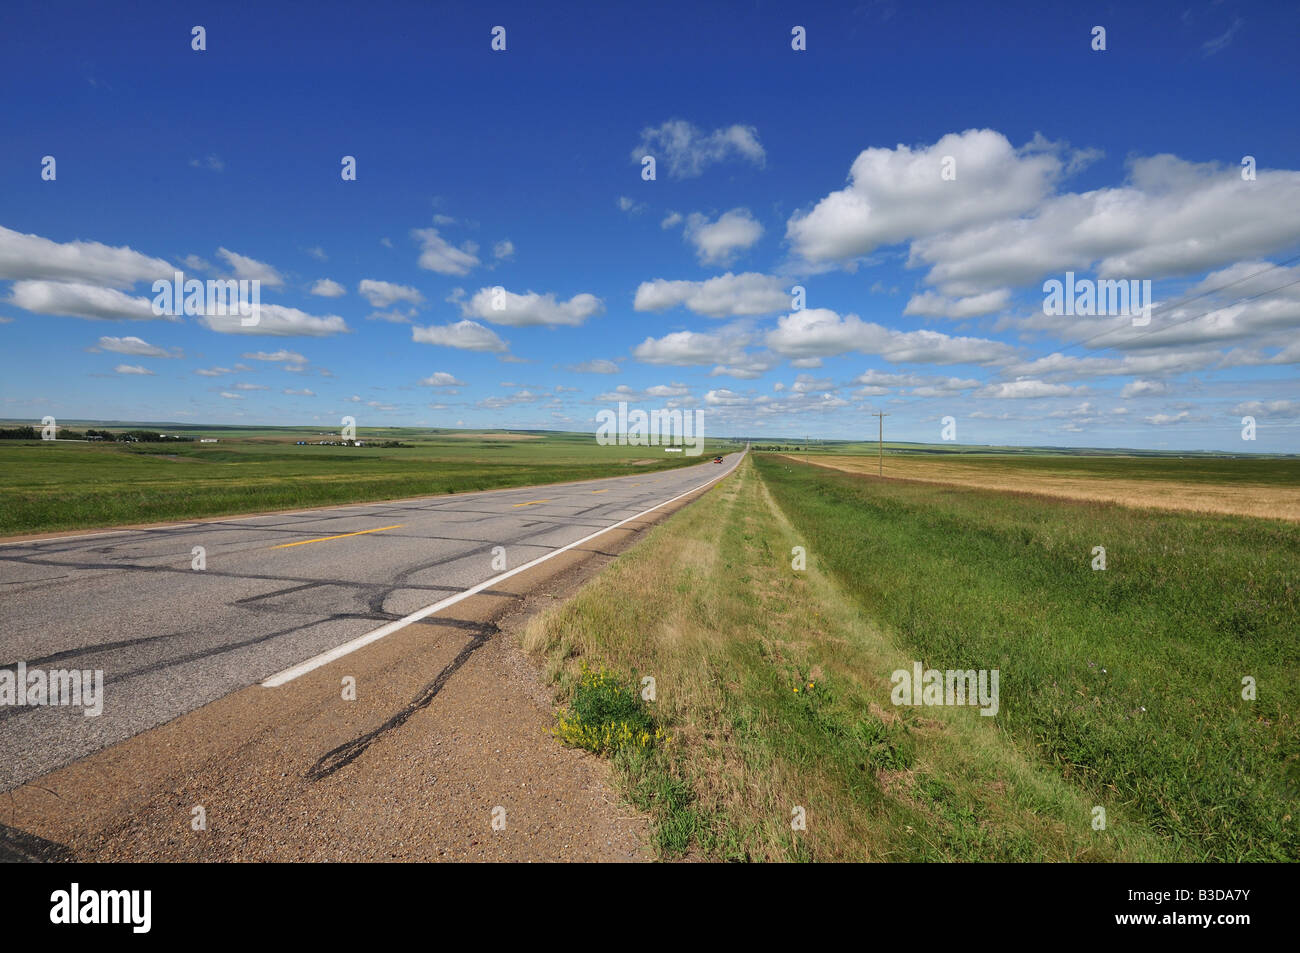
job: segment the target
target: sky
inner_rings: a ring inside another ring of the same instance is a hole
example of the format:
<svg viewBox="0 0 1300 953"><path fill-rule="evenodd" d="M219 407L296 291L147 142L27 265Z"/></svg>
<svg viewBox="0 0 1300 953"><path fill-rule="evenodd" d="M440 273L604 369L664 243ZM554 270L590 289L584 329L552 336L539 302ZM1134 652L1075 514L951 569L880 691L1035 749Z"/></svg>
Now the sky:
<svg viewBox="0 0 1300 953"><path fill-rule="evenodd" d="M1300 452L1300 151L1297 4L1260 3L936 4L882 3L424 4L128 4L5 3L0 26L0 417L328 426L412 426L595 431L598 411L618 406L703 410L705 435L873 440L884 412L887 438L924 442ZM259 280L260 320L156 312L153 282L184 278ZM1150 313L1049 313L1045 282L1122 280L1150 290Z"/></svg>

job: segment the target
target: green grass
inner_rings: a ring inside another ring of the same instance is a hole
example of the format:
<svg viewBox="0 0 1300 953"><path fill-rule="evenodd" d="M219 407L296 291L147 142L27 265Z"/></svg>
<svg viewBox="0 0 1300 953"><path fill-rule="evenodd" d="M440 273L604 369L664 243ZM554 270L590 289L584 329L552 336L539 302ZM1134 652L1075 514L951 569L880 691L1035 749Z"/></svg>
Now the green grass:
<svg viewBox="0 0 1300 953"><path fill-rule="evenodd" d="M1113 814L1123 812L1185 859L1224 861L1297 860L1300 856L1297 814L1300 807L1300 642L1300 529L1281 521L1151 511L895 481L881 481L759 454L755 466L816 563L837 579L863 613L884 626L928 668L1001 670L1001 709L996 721L1009 742ZM1230 472L1254 481L1278 477L1255 461L1197 461L1196 468L1176 463L1178 479L1221 478ZM1132 468L1109 461L1079 460L1071 465L1119 468L1115 475L1134 476ZM1091 569L1093 546L1107 548L1107 570ZM1242 699L1242 679L1256 679L1258 700ZM933 785L926 788L944 805L953 799Z"/></svg>
<svg viewBox="0 0 1300 953"><path fill-rule="evenodd" d="M0 441L0 535L174 520L570 481L654 471L692 464L706 458L664 453L660 447L598 446L591 435L546 433L536 439L514 440L492 435L468 438L405 431L357 432L365 440L398 439L415 445L402 448L297 446L282 439L322 439L312 431L263 431L220 432L218 444L96 444L55 441ZM705 454L723 452L724 445L708 440Z"/></svg>
<svg viewBox="0 0 1300 953"><path fill-rule="evenodd" d="M654 529L571 600L530 620L524 647L542 656L563 704L582 667L616 670L656 678L657 700L648 708L670 739L646 750L626 745L611 754L623 795L652 819L652 843L661 857L700 856L720 860L852 861L867 860L1189 860L1124 804L1086 790L1028 751L1019 749L996 723L968 709L895 709L890 703L889 673L914 657L821 567L821 551L814 545L808 571L793 571L790 551L810 538L783 516L750 460L738 472ZM1090 811L1098 803L1108 806L1110 830L1093 831ZM791 828L795 807L806 811L806 831Z"/></svg>

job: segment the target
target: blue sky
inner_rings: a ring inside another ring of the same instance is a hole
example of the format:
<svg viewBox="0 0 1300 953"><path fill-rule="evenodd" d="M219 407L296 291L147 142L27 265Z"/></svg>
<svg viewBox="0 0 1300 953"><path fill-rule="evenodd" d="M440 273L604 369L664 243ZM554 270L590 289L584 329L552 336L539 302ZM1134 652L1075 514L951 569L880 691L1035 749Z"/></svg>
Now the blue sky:
<svg viewBox="0 0 1300 953"><path fill-rule="evenodd" d="M0 415L215 423L409 425L594 430L596 412L617 402L705 410L706 434L873 437L879 409L893 438L936 442L949 415L959 442L1295 452L1300 449L1300 171L1296 6L1267 3L1098 4L1059 9L875 3L437 6L383 3L225 9L223 5L135 4L127 15L96 5L8 4L0 34L0 372ZM151 283L179 268L192 278L260 278L265 319L256 328L151 314ZM1044 280L1078 278L1151 280L1156 306L1147 327L1125 316L1044 315ZM1256 441L1241 440L1243 415L1257 418ZM356 181L340 178L342 156L356 157ZM807 50L790 49L793 26L806 27ZM206 28L206 51L191 49L192 26ZM490 50L495 25L506 27L506 51ZM643 154L655 155L656 179L642 179ZM1094 26L1106 28L1106 50L1092 50ZM56 179L42 180L43 157L54 156ZM1253 181L1240 174L1245 155L1256 157ZM806 288L805 308L793 309L793 287Z"/></svg>

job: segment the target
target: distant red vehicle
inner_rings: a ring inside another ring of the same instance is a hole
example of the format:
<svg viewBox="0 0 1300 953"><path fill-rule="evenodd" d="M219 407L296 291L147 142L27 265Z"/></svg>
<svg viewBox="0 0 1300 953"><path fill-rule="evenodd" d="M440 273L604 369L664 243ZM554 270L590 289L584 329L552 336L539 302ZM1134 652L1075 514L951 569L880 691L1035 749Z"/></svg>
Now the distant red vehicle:
<svg viewBox="0 0 1300 953"><path fill-rule="evenodd" d="M723 457L721 456L716 456L713 461L715 463L723 463Z"/></svg>

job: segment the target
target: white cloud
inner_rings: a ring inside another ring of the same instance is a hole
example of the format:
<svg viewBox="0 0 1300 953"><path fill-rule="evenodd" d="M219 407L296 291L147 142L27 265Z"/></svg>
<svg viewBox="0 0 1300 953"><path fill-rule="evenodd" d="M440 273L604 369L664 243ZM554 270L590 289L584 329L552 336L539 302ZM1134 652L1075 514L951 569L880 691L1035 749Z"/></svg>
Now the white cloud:
<svg viewBox="0 0 1300 953"><path fill-rule="evenodd" d="M211 377L221 376L232 372L230 368L217 367L202 369L196 369L195 373L200 376Z"/></svg>
<svg viewBox="0 0 1300 953"><path fill-rule="evenodd" d="M729 273L702 281L671 280L659 279L641 283L636 292L634 306L635 311L660 311L681 305L696 313L710 317L749 316L773 313L790 307L791 299L779 277L750 272L737 275Z"/></svg>
<svg viewBox="0 0 1300 953"><path fill-rule="evenodd" d="M911 264L932 266L926 280L949 294L974 295L990 289L1037 282L1044 276L1095 269L1100 278L1158 278L1191 274L1290 248L1300 237L1300 172L1260 170L1254 182L1243 181L1237 168L1187 162L1172 155L1130 159L1128 181L1125 186L1057 196L1045 201L1031 218L1011 218L917 241L911 249Z"/></svg>
<svg viewBox="0 0 1300 953"><path fill-rule="evenodd" d="M127 375L153 375L154 372L142 366L136 365L119 364L115 368L116 373Z"/></svg>
<svg viewBox="0 0 1300 953"><path fill-rule="evenodd" d="M419 384L423 386L438 387L455 387L464 386L464 382L457 379L452 373L439 371L434 373L428 377L420 380Z"/></svg>
<svg viewBox="0 0 1300 953"><path fill-rule="evenodd" d="M440 236L436 228L412 229L412 235L421 243L421 253L418 260L419 267L446 275L464 275L480 264L477 254L477 246L472 242L467 242L459 250Z"/></svg>
<svg viewBox="0 0 1300 953"><path fill-rule="evenodd" d="M1032 379L1022 379L1017 381L992 383L978 391L974 396L1001 399L1037 398L1071 396L1087 389L1082 387L1073 387L1062 384L1054 384Z"/></svg>
<svg viewBox="0 0 1300 953"><path fill-rule="evenodd" d="M1190 418L1190 413L1187 411L1182 411L1173 415L1161 413L1150 416L1144 418L1147 422L1154 425L1161 426L1184 421Z"/></svg>
<svg viewBox="0 0 1300 953"><path fill-rule="evenodd" d="M504 305L499 311L493 306L497 296L494 288L483 288L460 305L464 316L478 318L495 324L518 327L533 326L577 326L583 324L588 318L601 313L604 309L602 300L588 293L576 294L566 302L557 302L554 293L540 294L530 291L521 295L501 289L500 302Z"/></svg>
<svg viewBox="0 0 1300 953"><path fill-rule="evenodd" d="M238 313L225 315L205 314L197 316L196 320L213 331L224 333L276 336L304 336L321 337L349 331L343 318L336 315L313 316L294 308L263 303L259 307L259 319L256 325L246 326L242 324L243 319Z"/></svg>
<svg viewBox="0 0 1300 953"><path fill-rule="evenodd" d="M370 279L364 279L359 283L358 290L361 295L366 298L372 307L379 308L385 308L399 301L404 301L414 305L420 305L424 300L424 296L414 287Z"/></svg>
<svg viewBox="0 0 1300 953"><path fill-rule="evenodd" d="M493 248L493 254L496 259L501 260L507 260L513 257L515 253L515 248L512 242L507 239L496 243Z"/></svg>
<svg viewBox="0 0 1300 953"><path fill-rule="evenodd" d="M1233 407L1231 412L1235 415L1248 415L1278 419L1300 419L1300 402L1288 400L1275 400L1267 402L1254 401L1239 404Z"/></svg>
<svg viewBox="0 0 1300 953"><path fill-rule="evenodd" d="M812 262L843 261L864 255L881 246L1023 213L1035 207L1046 196L1063 169L1061 160L1041 146L1016 150L999 132L973 129L949 134L927 147L866 148L852 163L849 186L820 200L810 211L793 215L787 224L787 237L796 253ZM955 177L946 181L942 175L945 156L955 160Z"/></svg>
<svg viewBox="0 0 1300 953"><path fill-rule="evenodd" d="M490 329L474 321L464 320L449 325L411 328L413 341L474 351L500 353L508 350L508 344Z"/></svg>
<svg viewBox="0 0 1300 953"><path fill-rule="evenodd" d="M912 296L904 310L904 314L931 317L941 317L959 319L984 315L1001 310L1007 306L1010 296L1010 289L999 289L984 294L952 299L928 291Z"/></svg>
<svg viewBox="0 0 1300 953"><path fill-rule="evenodd" d="M633 349L633 355L637 360L652 364L701 365L715 362L723 340L721 336L688 331L678 331L659 339L647 338Z"/></svg>
<svg viewBox="0 0 1300 953"><path fill-rule="evenodd" d="M708 391L704 396L704 400L708 404L717 406L740 405L748 402L748 398L728 389L722 388Z"/></svg>
<svg viewBox="0 0 1300 953"><path fill-rule="evenodd" d="M224 259L233 271L234 276L240 279L259 280L262 284L272 288L281 288L284 284L284 279L276 269L268 264L234 252L222 247L217 250L218 256Z"/></svg>
<svg viewBox="0 0 1300 953"><path fill-rule="evenodd" d="M242 382L233 385L235 390L244 391L261 391L270 389L268 386Z"/></svg>
<svg viewBox="0 0 1300 953"><path fill-rule="evenodd" d="M643 130L641 142L632 153L633 161L640 163L644 155L654 155L658 166L666 166L670 175L677 178L697 177L709 166L734 158L746 160L760 167L765 164L765 154L754 127L737 124L708 133L684 120L676 119Z"/></svg>
<svg viewBox="0 0 1300 953"><path fill-rule="evenodd" d="M696 248L697 257L702 264L727 265L737 253L753 246L761 237L764 231L762 226L746 208L735 208L721 215L716 221L711 222L701 213L693 213L687 218L683 237Z"/></svg>
<svg viewBox="0 0 1300 953"><path fill-rule="evenodd" d="M317 395L314 392L309 389L294 389L286 388L281 392L286 395L313 397Z"/></svg>
<svg viewBox="0 0 1300 953"><path fill-rule="evenodd" d="M229 392L221 392L220 396L225 399L236 400L243 400L244 398L242 395Z"/></svg>
<svg viewBox="0 0 1300 953"><path fill-rule="evenodd" d="M853 351L878 355L891 362L950 364L967 363L988 364L1009 359L1016 351L1011 346L992 340L967 337L955 337L928 330L901 331L862 321L855 313L842 317L829 309L806 309L778 318L778 326L766 334L766 344L776 353L789 357L826 357Z"/></svg>
<svg viewBox="0 0 1300 953"><path fill-rule="evenodd" d="M1134 380L1124 386L1121 393L1122 398L1128 398L1148 396L1156 396L1165 394L1168 386L1163 382L1158 381Z"/></svg>
<svg viewBox="0 0 1300 953"><path fill-rule="evenodd" d="M218 155L211 154L201 159L191 159L189 163L191 167L200 168L216 172L222 172L224 169L224 163Z"/></svg>
<svg viewBox="0 0 1300 953"><path fill-rule="evenodd" d="M0 226L0 280L42 280L80 282L120 288L126 288L137 282L173 277L174 267L166 261L139 253L126 246L112 247L96 242L75 241L59 243L31 234L24 234Z"/></svg>
<svg viewBox="0 0 1300 953"><path fill-rule="evenodd" d="M313 295L330 298L340 297L346 294L346 290L343 285L330 279L329 278L317 280L310 289L310 293Z"/></svg>
<svg viewBox="0 0 1300 953"><path fill-rule="evenodd" d="M104 336L99 338L97 348L101 350L135 356L159 358L180 358L184 356L180 348L169 350L152 345L140 338L132 336L120 337L112 337Z"/></svg>
<svg viewBox="0 0 1300 953"><path fill-rule="evenodd" d="M286 362L296 364L304 364L309 359L298 353L282 349L274 352L248 352L241 355L243 358L267 362Z"/></svg>
<svg viewBox="0 0 1300 953"><path fill-rule="evenodd" d="M679 213L675 211L670 211L663 219L660 224L662 229L667 229L675 227L684 221L684 217Z"/></svg>
<svg viewBox="0 0 1300 953"><path fill-rule="evenodd" d="M573 372L582 373L607 374L617 374L620 370L615 362L604 359L594 359L575 365L571 365L567 369Z"/></svg>
<svg viewBox="0 0 1300 953"><path fill-rule="evenodd" d="M133 297L115 289L85 284L35 280L24 280L13 283L11 301L16 306L35 313L70 316L93 320L179 320L173 316L155 314L149 298Z"/></svg>

